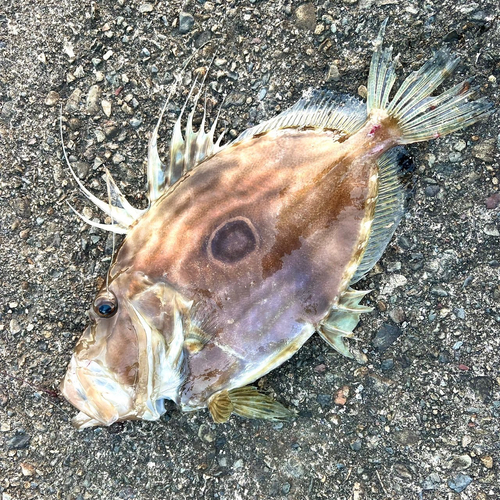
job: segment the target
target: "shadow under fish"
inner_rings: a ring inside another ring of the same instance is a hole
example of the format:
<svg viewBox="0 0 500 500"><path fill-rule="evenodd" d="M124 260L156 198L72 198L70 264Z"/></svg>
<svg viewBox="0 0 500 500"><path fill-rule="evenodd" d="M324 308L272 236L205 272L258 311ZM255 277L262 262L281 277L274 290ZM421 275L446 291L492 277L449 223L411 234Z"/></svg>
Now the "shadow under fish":
<svg viewBox="0 0 500 500"><path fill-rule="evenodd" d="M492 112L492 105L483 99L473 101L469 82L461 83L433 98L432 93L455 68L459 59L443 49L405 80L391 100L390 95L396 77L390 50L381 48L385 22L377 39L369 73L367 102L326 91L309 92L290 109L246 131L224 147L214 137L216 124L206 133L204 115L200 129L194 133L192 123L198 93L183 136L180 116L174 127L169 165L162 164L157 151L158 123L151 137L148 157L149 209L137 210L128 203L108 174L109 204L97 199L74 177L86 195L116 223L104 226L84 218L90 224L126 235L91 310L91 322L76 347L62 385L62 393L80 412L73 422L80 428L130 419L156 420L164 411L164 399L171 399L186 411L208 407L215 422L224 422L234 413L245 417L282 420L294 414L250 384L287 360L316 332L342 355L353 357L343 339L351 337L361 314L372 310L359 302L367 292L350 288L375 265L391 238L403 214L406 186L402 145L433 139L471 125Z"/></svg>

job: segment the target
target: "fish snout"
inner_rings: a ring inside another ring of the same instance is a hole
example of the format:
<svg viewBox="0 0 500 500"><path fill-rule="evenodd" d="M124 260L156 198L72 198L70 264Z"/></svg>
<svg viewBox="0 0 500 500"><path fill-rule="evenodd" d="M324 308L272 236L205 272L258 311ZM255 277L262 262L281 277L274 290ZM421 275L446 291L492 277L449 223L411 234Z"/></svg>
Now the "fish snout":
<svg viewBox="0 0 500 500"><path fill-rule="evenodd" d="M81 412L71 420L75 427L80 429L88 427L101 425L108 426L119 420L134 418L135 397L133 387L125 385L116 379L113 373L108 370L97 360L79 359L75 353L71 359L66 375L61 385L61 392L68 401Z"/></svg>

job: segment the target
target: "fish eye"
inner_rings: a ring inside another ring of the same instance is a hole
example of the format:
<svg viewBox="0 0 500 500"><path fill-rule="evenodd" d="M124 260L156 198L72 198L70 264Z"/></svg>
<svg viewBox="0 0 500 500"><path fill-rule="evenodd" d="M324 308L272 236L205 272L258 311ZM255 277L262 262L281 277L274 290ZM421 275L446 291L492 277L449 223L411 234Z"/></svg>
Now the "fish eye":
<svg viewBox="0 0 500 500"><path fill-rule="evenodd" d="M256 230L250 220L242 217L236 217L220 225L212 234L209 241L208 248L209 253L214 259L224 263L232 264L242 259L251 253L256 249L258 242L258 238Z"/></svg>
<svg viewBox="0 0 500 500"><path fill-rule="evenodd" d="M118 308L118 303L115 295L111 291L107 290L99 294L96 298L93 305L94 310L97 315L104 318L109 318L113 316L116 312Z"/></svg>

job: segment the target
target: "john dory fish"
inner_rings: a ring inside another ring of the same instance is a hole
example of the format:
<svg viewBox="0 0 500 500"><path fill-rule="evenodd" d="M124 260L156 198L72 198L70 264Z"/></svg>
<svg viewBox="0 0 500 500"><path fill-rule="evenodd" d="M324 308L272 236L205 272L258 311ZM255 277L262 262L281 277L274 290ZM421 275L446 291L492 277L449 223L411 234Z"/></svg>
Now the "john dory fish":
<svg viewBox="0 0 500 500"><path fill-rule="evenodd" d="M312 92L280 115L242 133L235 141L223 146L214 139L215 123L207 134L203 122L198 132L193 132L192 121L197 97L183 136L180 116L174 127L168 167L161 162L157 150L158 123L151 137L148 157L149 209L141 211L131 207L108 175L109 204L97 199L75 178L87 196L116 223L99 227L127 235L115 256L105 282L90 311L91 323L76 346L61 391L80 412L73 422L78 427L106 425L125 419L157 420L164 411L164 399L173 399L185 412L208 407L215 422L225 422L233 413L250 418L285 419L292 413L249 384L288 360L315 331L340 353L352 357L342 338L351 336L361 314L372 309L359 304L366 292L351 289L378 261L402 217L405 193L401 161L401 145L433 139L469 126L491 113L491 105L482 99L471 101L472 91L466 81L433 98L431 94L456 67L458 59L446 51L438 52L416 72L407 77L392 99L390 95L396 78L390 50L381 47L384 22L370 66L367 103L329 92Z"/></svg>

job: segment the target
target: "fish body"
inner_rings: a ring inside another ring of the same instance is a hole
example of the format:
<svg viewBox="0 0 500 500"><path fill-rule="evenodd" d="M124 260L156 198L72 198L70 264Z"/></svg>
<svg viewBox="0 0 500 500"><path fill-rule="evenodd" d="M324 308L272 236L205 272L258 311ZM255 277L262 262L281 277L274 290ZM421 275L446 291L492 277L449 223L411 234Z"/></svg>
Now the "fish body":
<svg viewBox="0 0 500 500"><path fill-rule="evenodd" d="M277 117L244 132L233 143L222 147L213 138L215 127L205 134L203 121L199 132L192 131L192 112L189 116L185 141L180 133L180 117L174 129L169 168L161 164L156 149L158 125L150 142L148 174L151 205L144 213L129 206L110 178L108 182L111 203L103 208L118 224L108 229L127 233L91 311L92 322L77 345L61 390L81 412L75 419L76 426L105 425L128 418L155 420L163 413L163 399L171 399L187 411L208 407L216 423L226 421L233 412L246 417L282 419L292 414L281 405L249 385L288 359L316 332L342 354L352 357L342 338L351 337L361 313L372 310L359 304L365 292L350 288L377 262L402 216L405 196L400 145L434 138L472 124L489 113L492 107L484 101L468 101L471 93L463 83L436 97L429 97L458 61L442 51L406 80L390 102L389 96L395 77L390 51L381 49L383 26L371 65L366 106L355 99L326 92L313 92Z"/></svg>

